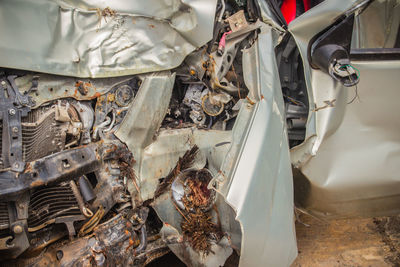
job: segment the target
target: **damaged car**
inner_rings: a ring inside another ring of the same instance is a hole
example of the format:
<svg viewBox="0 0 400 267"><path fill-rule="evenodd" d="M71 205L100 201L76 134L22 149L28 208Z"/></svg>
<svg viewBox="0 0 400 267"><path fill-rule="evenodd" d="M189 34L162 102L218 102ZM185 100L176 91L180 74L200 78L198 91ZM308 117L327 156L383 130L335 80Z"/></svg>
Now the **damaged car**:
<svg viewBox="0 0 400 267"><path fill-rule="evenodd" d="M399 116L400 52L400 0L283 0L156 0L140 1L2 0L0 4L0 148L0 260L5 264L25 266L145 266L171 251L188 266L222 266L233 256L239 266L289 266L297 256L294 222L298 211L322 218L341 218L398 214L400 210L400 181L397 173L400 154Z"/></svg>

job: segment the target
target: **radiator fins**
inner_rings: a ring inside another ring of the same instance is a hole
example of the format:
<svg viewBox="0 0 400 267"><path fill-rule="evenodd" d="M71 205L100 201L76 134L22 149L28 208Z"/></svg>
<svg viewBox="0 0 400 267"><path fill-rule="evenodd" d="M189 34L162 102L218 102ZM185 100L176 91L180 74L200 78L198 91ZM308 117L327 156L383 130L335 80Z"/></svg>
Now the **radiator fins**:
<svg viewBox="0 0 400 267"><path fill-rule="evenodd" d="M28 213L28 230L31 232L36 231L51 223L53 223L56 218L71 216L77 216L81 215L80 209L72 191L68 184L61 185L45 187L37 190L31 195L31 198Z"/></svg>
<svg viewBox="0 0 400 267"><path fill-rule="evenodd" d="M39 110L30 112L27 117L22 120L22 136L23 158L24 162L29 162L62 150L65 143L65 136L66 138L65 130L60 129L63 123L55 121L55 109L52 109L46 112L42 112Z"/></svg>
<svg viewBox="0 0 400 267"><path fill-rule="evenodd" d="M54 104L53 106L37 109L29 112L27 116L21 119L22 137L22 153L24 162L30 162L49 155L63 150L65 145L66 137L67 123L56 121L55 117L56 109ZM2 150L2 142L3 124L0 119L0 153ZM2 161L0 161L0 170L5 168Z"/></svg>
<svg viewBox="0 0 400 267"><path fill-rule="evenodd" d="M7 202L0 202L0 229L5 229L9 228L9 215L8 211Z"/></svg>

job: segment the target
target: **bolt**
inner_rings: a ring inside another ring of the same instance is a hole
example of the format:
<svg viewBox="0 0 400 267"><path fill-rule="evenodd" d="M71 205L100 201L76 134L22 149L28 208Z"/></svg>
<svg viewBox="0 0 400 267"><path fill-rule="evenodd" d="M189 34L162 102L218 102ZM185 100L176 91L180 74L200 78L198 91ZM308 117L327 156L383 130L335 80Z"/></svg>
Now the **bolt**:
<svg viewBox="0 0 400 267"><path fill-rule="evenodd" d="M191 68L190 70L190 74L193 76L195 76L197 73L195 69Z"/></svg>
<svg viewBox="0 0 400 267"><path fill-rule="evenodd" d="M5 86L6 84L7 83L3 80L2 82L1 80L1 85Z"/></svg>
<svg viewBox="0 0 400 267"><path fill-rule="evenodd" d="M69 161L63 161L63 167L65 168L69 168L70 166L71 165L67 162Z"/></svg>
<svg viewBox="0 0 400 267"><path fill-rule="evenodd" d="M62 250L58 250L56 253L56 258L60 261L63 257L63 251Z"/></svg>
<svg viewBox="0 0 400 267"><path fill-rule="evenodd" d="M13 231L15 234L19 234L22 233L23 230L21 226L19 225L17 225L13 227Z"/></svg>
<svg viewBox="0 0 400 267"><path fill-rule="evenodd" d="M9 112L10 115L15 115L16 114L16 110L14 109L10 109Z"/></svg>
<svg viewBox="0 0 400 267"><path fill-rule="evenodd" d="M18 127L13 127L12 130L13 133L18 133L19 130Z"/></svg>

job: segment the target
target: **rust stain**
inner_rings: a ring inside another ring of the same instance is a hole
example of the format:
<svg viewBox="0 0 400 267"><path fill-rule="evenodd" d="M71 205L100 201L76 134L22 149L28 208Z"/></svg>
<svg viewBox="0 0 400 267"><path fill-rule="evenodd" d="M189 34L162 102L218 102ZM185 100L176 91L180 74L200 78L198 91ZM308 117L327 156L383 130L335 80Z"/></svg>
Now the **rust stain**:
<svg viewBox="0 0 400 267"><path fill-rule="evenodd" d="M256 103L254 102L253 102L247 95L246 98L251 105L254 105Z"/></svg>
<svg viewBox="0 0 400 267"><path fill-rule="evenodd" d="M29 162L26 166L26 168L24 172L26 173L31 172L32 172L33 168L32 164L30 163Z"/></svg>
<svg viewBox="0 0 400 267"><path fill-rule="evenodd" d="M35 187L40 186L45 184L45 182L43 180L39 179L37 180L33 182L32 182L30 186L33 187Z"/></svg>
<svg viewBox="0 0 400 267"><path fill-rule="evenodd" d="M101 96L102 95L98 92L95 92L92 97L93 98L97 98Z"/></svg>
<svg viewBox="0 0 400 267"><path fill-rule="evenodd" d="M108 154L109 153L115 152L116 151L118 147L114 144L112 144L110 148L104 151Z"/></svg>
<svg viewBox="0 0 400 267"><path fill-rule="evenodd" d="M111 9L110 7L107 7L101 11L101 15L104 17L111 17L116 15L116 11Z"/></svg>
<svg viewBox="0 0 400 267"><path fill-rule="evenodd" d="M151 24L147 25L151 28L155 28L155 25Z"/></svg>
<svg viewBox="0 0 400 267"><path fill-rule="evenodd" d="M108 94L107 99L108 102L114 102L115 98L115 95L113 94Z"/></svg>

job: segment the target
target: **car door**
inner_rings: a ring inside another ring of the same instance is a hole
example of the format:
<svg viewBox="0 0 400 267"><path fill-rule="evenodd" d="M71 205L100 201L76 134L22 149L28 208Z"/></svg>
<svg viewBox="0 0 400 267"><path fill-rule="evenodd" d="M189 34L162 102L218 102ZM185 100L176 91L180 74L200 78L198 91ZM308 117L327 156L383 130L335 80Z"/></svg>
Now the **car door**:
<svg viewBox="0 0 400 267"><path fill-rule="evenodd" d="M290 23L288 28L295 40L303 60L305 81L307 86L309 105L309 111L304 142L291 149L292 164L295 168L295 201L297 206L317 216L331 218L361 216L373 216L398 214L400 210L400 178L398 174L400 158L400 107L397 102L400 96L400 60L399 29L400 1L333 1L327 0L308 11ZM352 72L350 80L342 81L330 70L324 68L315 52L318 42L328 45L336 45L346 48L348 62L337 69Z"/></svg>

